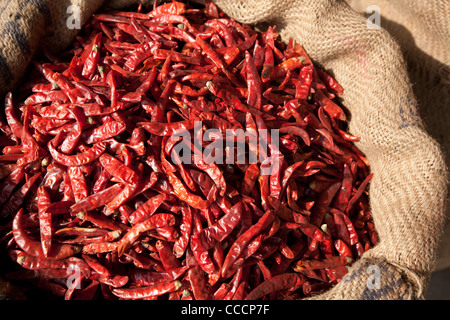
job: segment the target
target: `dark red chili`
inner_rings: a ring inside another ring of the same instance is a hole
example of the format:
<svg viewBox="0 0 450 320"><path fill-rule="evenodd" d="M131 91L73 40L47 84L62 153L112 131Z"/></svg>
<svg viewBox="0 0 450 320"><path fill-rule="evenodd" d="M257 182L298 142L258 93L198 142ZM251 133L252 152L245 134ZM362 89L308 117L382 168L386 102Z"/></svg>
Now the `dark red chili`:
<svg viewBox="0 0 450 320"><path fill-rule="evenodd" d="M4 114L0 119L0 216L3 224L0 237L10 258L18 263L16 278L39 277L40 285L66 299L98 298L103 299L302 299L330 288L341 280L350 264L379 242L370 207L368 187L372 177L368 160L354 144L359 138L346 131L348 120L346 110L337 98L345 91L335 78L316 67L302 46L291 40L285 45L273 25L261 32L230 18L208 0L204 5L174 1L160 4L156 1L148 13L141 4L136 12L105 10L93 15L80 32L71 48L56 58L46 50L33 65L36 70L16 93L6 94ZM56 278L68 279L73 268L82 270L71 287Z"/></svg>

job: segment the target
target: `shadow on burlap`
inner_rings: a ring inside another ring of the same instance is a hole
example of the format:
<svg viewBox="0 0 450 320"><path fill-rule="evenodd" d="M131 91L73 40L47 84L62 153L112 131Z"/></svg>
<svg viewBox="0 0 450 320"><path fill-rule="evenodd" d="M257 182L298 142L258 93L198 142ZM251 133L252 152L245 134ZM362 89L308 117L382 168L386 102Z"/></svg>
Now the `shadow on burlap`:
<svg viewBox="0 0 450 320"><path fill-rule="evenodd" d="M380 8L381 18L381 26L392 34L399 44L408 66L408 71L418 103L418 109L428 132L441 146L448 166L450 162L450 57L448 53L450 49L450 7L443 1L435 1L431 3L412 1L399 1L402 3L394 4L384 1L348 0L347 2L357 11L368 17L374 12L366 13L367 8L372 5L376 5ZM447 206L444 232L439 246L436 264L436 270L442 270L450 267L450 207Z"/></svg>

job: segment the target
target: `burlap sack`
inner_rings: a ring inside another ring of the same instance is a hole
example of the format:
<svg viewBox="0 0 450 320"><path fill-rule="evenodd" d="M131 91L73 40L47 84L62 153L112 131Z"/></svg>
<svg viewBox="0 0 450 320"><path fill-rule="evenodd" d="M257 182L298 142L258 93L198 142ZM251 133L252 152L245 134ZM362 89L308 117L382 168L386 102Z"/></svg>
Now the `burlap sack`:
<svg viewBox="0 0 450 320"><path fill-rule="evenodd" d="M364 17L355 11L343 0L319 0L315 1L299 0L240 0L236 1L216 0L217 5L236 20L263 28L269 24L275 24L283 39L288 40L290 36L303 45L315 62L334 74L345 90L342 101L352 114L350 132L362 138L357 145L367 156L375 174L370 187L370 201L376 226L381 240L377 246L364 254L363 258L355 263L341 282L331 290L314 298L321 299L423 299L430 274L434 268L438 243L442 232L447 191L447 169L439 145L429 136L419 115L415 96L408 75L407 66L398 44L387 31L368 28ZM0 41L0 93L16 85L30 57L41 41L50 45L50 49L58 49L69 44L75 32L67 29L66 22L69 15L64 13L70 4L78 4L82 10L83 21L102 5L100 0L90 1L88 6L81 0L53 1L37 1L11 0L0 4L0 21L4 36ZM106 1L116 6L128 4L133 0L122 1ZM42 38L46 30L50 36Z"/></svg>
<svg viewBox="0 0 450 320"><path fill-rule="evenodd" d="M418 101L419 113L423 119L428 131L441 145L445 154L447 164L450 163L450 138L448 134L450 126L450 114L448 110L450 103L450 2L443 0L428 1L412 0L398 0L394 1L378 0L348 0L349 4L357 11L367 16L374 14L371 9L377 9L381 15L380 26L389 31L398 42L407 63L409 75L413 86L413 90ZM450 268L450 207L447 206L445 231L438 252L438 257L435 270L441 270L445 268ZM372 7L375 4L378 8Z"/></svg>

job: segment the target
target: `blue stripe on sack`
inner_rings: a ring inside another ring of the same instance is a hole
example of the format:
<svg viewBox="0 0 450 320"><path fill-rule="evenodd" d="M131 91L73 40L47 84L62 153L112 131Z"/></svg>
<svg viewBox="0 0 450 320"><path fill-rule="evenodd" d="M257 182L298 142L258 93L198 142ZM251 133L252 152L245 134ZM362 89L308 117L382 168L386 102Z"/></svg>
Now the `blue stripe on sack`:
<svg viewBox="0 0 450 320"><path fill-rule="evenodd" d="M29 43L26 35L22 30L19 25L18 21L8 21L8 22L4 24L4 28L1 34L3 38L5 35L9 35L18 45L22 52L22 53L26 54L30 54L31 51Z"/></svg>
<svg viewBox="0 0 450 320"><path fill-rule="evenodd" d="M45 0L25 0L19 4L18 11L14 17L15 19L4 24L4 27L1 34L3 36L8 35L12 37L17 43L22 52L26 55L30 54L31 50L27 35L23 31L20 27L19 22L22 12L29 3L35 6L43 17L47 26L51 18L50 11Z"/></svg>
<svg viewBox="0 0 450 320"><path fill-rule="evenodd" d="M22 12L29 3L35 6L44 19L46 27L51 23L51 12L47 4L46 0L25 0L20 3L18 12L12 17L10 18L15 19L7 22L3 25L3 30L1 30L0 36L10 36L17 44L23 54L27 55L31 53L30 45L26 34L24 33L19 24L19 20ZM11 81L14 75L13 75L6 59L2 52L0 52L0 78L4 79L5 82ZM4 12L12 0L8 0L4 5L0 6L0 15Z"/></svg>

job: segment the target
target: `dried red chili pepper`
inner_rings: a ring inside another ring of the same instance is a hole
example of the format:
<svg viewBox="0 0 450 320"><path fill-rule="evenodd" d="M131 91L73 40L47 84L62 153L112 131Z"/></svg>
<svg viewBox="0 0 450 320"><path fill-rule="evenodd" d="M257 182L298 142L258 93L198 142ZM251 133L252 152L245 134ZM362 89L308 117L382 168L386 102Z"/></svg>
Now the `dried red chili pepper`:
<svg viewBox="0 0 450 320"><path fill-rule="evenodd" d="M261 298L273 292L287 289L293 291L294 291L303 285L305 281L305 277L297 273L284 273L286 274L281 274L268 279L262 283L254 289L247 295L246 300L256 300Z"/></svg>
<svg viewBox="0 0 450 320"><path fill-rule="evenodd" d="M257 236L272 223L275 218L274 213L269 210L258 220L258 222L251 227L238 238L232 245L226 257L222 268L221 273L223 277L229 277L228 273L231 266L240 256L244 248L253 238Z"/></svg>
<svg viewBox="0 0 450 320"><path fill-rule="evenodd" d="M38 204L38 211L40 227L40 235L42 247L42 251L44 256L48 256L51 248L52 240L52 218L51 214L47 210L51 204L51 200L47 188L44 186L38 188L37 192Z"/></svg>
<svg viewBox="0 0 450 320"><path fill-rule="evenodd" d="M12 228L15 241L20 248L25 252L33 256L39 257L43 257L45 256L44 252L42 248L41 242L34 240L29 236L23 228L22 221L23 211L22 207L14 218ZM52 245L51 249L46 256L49 259L55 260L59 260L67 258L76 254L81 251L80 247L76 246L61 244L56 244L56 243Z"/></svg>
<svg viewBox="0 0 450 320"><path fill-rule="evenodd" d="M12 93L6 95L4 121L0 120L0 216L7 221L2 230L10 257L31 273L16 276L44 277L43 286L70 300L98 295L105 299L293 299L303 298L329 288L341 280L353 258L359 258L379 241L371 216L367 188L372 176L367 158L352 144L359 139L346 131L347 113L336 98L344 91L335 78L315 66L301 45L292 41L283 45L273 26L264 31L256 31L228 17L210 0L203 6L175 1L158 5L156 0L152 11L145 13L141 5L136 12L108 11L95 14L80 33L73 47L59 58L45 51L40 62L32 62L38 74L19 89L22 100L13 102ZM56 286L55 277L68 278L70 266L81 268L83 274L74 283L81 288ZM227 143L227 150L216 149L207 159L199 155L217 143ZM249 146L245 161L238 161L239 150L231 142ZM203 142L199 145L181 138L194 135ZM215 155L231 158L225 163L216 163ZM248 161L252 154L260 157L254 162ZM175 154L184 143L183 153ZM200 129L195 126L197 120L202 122Z"/></svg>
<svg viewBox="0 0 450 320"><path fill-rule="evenodd" d="M107 171L113 176L118 179L125 184L137 184L139 178L135 171L124 164L118 160L114 157L106 153L99 156L99 161L106 171Z"/></svg>

